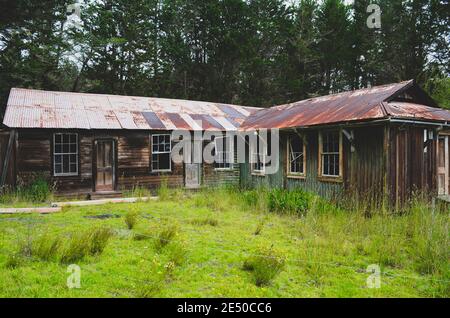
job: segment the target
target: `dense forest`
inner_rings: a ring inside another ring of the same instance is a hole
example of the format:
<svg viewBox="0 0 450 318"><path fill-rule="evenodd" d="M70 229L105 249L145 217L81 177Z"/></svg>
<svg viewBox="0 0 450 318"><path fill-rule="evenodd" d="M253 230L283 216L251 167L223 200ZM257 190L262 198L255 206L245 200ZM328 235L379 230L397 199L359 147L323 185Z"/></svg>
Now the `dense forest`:
<svg viewBox="0 0 450 318"><path fill-rule="evenodd" d="M257 106L269 106L329 93L410 79L414 79L427 90L442 106L450 107L449 58L449 27L450 7L447 0L357 0L353 2L340 0L312 1L248 0L83 0L74 6L75 0L0 0L0 98L2 113L11 87L24 87L40 89L89 92L202 100ZM371 13L366 10L370 3L377 3L381 9L381 28L369 28L366 22Z"/></svg>

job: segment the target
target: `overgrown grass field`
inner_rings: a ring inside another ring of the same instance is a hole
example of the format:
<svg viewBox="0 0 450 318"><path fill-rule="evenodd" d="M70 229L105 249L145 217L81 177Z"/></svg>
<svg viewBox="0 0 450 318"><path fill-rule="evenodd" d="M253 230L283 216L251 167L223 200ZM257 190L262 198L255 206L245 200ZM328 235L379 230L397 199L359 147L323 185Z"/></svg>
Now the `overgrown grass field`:
<svg viewBox="0 0 450 318"><path fill-rule="evenodd" d="M448 211L432 211L429 206L417 202L404 214L374 213L369 216L355 209L342 209L311 194L299 192L223 189L205 190L193 193L161 188L158 201L83 207L66 207L62 213L47 215L1 215L0 221L0 297L450 297ZM71 273L67 271L70 264L77 264L81 269L80 288L67 288L67 280ZM376 282L366 268L373 263L380 266L380 288L370 288L366 281Z"/></svg>

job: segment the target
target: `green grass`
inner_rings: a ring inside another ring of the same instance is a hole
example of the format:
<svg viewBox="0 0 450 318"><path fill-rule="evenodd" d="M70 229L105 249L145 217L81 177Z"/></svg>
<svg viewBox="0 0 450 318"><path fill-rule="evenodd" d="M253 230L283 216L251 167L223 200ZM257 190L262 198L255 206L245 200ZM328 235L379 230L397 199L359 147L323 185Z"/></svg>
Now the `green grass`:
<svg viewBox="0 0 450 318"><path fill-rule="evenodd" d="M448 211L432 213L427 205L417 203L405 214L380 215L373 213L370 218L358 211L343 211L312 197L302 208L300 213L287 213L286 208L269 207L267 197L262 191L236 191L229 189L211 189L196 193L182 193L179 189L174 196L171 190L163 189L164 196L157 201L64 208L62 213L46 215L1 215L0 221L0 297L450 297ZM66 284L68 276L67 265L73 263L81 267L81 289L67 289ZM370 274L365 271L370 264L379 264L382 272L380 289L367 289L366 281ZM130 230L124 220L130 211L138 216L138 220ZM118 214L120 218L97 219L85 217L100 214ZM285 207L290 205L282 201L280 206Z"/></svg>

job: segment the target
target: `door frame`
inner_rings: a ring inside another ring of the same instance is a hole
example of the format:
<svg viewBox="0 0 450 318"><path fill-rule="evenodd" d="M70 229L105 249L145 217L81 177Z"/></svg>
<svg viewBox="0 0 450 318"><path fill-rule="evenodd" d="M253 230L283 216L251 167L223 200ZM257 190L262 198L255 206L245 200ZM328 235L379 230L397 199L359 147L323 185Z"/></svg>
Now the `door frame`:
<svg viewBox="0 0 450 318"><path fill-rule="evenodd" d="M194 163L194 153L197 151L203 152L203 140L201 139L195 139L196 137L194 136L191 141L190 148L191 153L190 154L191 163L184 162L183 166L184 168L184 187L188 189L197 189L201 187L202 186L203 168L203 162L201 163ZM186 181L187 179L187 165L197 165L198 177L198 185L191 185L189 186ZM200 148L196 150L196 146Z"/></svg>
<svg viewBox="0 0 450 318"><path fill-rule="evenodd" d="M197 189L201 187L202 181L202 164L200 163L184 163L184 187L188 189ZM187 165L195 165L197 166L198 176L198 185L188 185L187 180Z"/></svg>
<svg viewBox="0 0 450 318"><path fill-rule="evenodd" d="M112 191L116 191L117 187L117 150L117 139L110 137L97 137L99 138L94 138L93 142L92 161L92 176L93 184L92 186L93 192L103 192L96 190L97 167L97 147L98 141L111 141L113 149L112 150L113 157L112 160Z"/></svg>
<svg viewBox="0 0 450 318"><path fill-rule="evenodd" d="M445 134L439 134L437 137L437 145L436 149L437 153L436 160L436 169L437 185L437 189L438 195L448 195L450 194L449 190L450 174L450 162L449 153L450 149L449 144L449 135ZM444 141L444 173L440 172L439 161L440 150L440 146L439 144L441 139L445 140ZM439 190L440 190L439 177L442 174L446 175L445 176L444 183L444 193L440 193Z"/></svg>

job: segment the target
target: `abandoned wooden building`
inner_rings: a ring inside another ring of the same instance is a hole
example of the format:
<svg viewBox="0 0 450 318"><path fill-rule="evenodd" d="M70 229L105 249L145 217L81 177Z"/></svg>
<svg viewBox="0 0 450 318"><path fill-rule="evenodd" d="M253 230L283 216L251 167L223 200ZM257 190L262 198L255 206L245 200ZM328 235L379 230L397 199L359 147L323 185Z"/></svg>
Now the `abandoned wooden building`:
<svg viewBox="0 0 450 318"><path fill-rule="evenodd" d="M264 174L264 165L247 164L241 168L241 183L253 185L262 184L272 187L301 188L329 197L340 194L344 191L359 194L366 198L374 198L379 201L387 197L391 203L403 202L418 192L434 195L449 196L449 157L450 111L440 108L413 80L400 83L380 86L315 98L262 110L249 117L240 128L241 130L280 129L280 168L277 173L269 175Z"/></svg>
<svg viewBox="0 0 450 318"><path fill-rule="evenodd" d="M239 166L223 162L198 164L192 163L179 164L172 162L170 154L173 146L171 135L172 130L212 130L221 131L236 130L246 117L259 109L224 104L153 98L57 92L12 88L3 122L5 128L1 134L2 174L3 184L17 185L30 183L36 175L45 176L58 194L65 195L76 194L80 196L117 195L123 191L137 186L151 188L158 187L164 179L170 186L183 186L194 188L202 185L211 186L222 184L238 184L240 179Z"/></svg>
<svg viewBox="0 0 450 318"><path fill-rule="evenodd" d="M387 196L394 202L406 200L417 190L437 195L449 196L449 161L450 111L442 109L419 87L412 81L346 92L264 109L224 104L153 98L77 93L53 92L15 88L11 90L0 134L0 167L1 183L14 186L28 183L36 173L45 176L59 194L94 195L99 192L118 194L125 189L141 186L151 188L158 187L163 179L171 186L200 187L227 184L305 189L326 196L336 195L346 190L378 197ZM235 162L236 148L217 153L227 153L231 161L195 164L191 163L175 164L169 156L173 146L170 133L176 129L194 131L211 129L221 132L236 130L256 133L263 129L276 129L280 131L279 150L279 169L274 173L267 173L264 162L249 159L269 151L268 147L247 147L244 163Z"/></svg>

